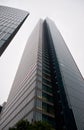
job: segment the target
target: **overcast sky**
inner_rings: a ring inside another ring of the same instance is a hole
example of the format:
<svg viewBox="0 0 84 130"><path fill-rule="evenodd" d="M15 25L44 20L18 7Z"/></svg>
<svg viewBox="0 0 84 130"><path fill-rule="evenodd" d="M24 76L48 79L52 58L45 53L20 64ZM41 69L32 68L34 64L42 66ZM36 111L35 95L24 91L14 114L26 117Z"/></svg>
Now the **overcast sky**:
<svg viewBox="0 0 84 130"><path fill-rule="evenodd" d="M12 86L15 75L18 68L19 63L25 46L27 41L30 34L34 28L39 19L39 18L43 18L43 19L47 17L51 18L55 23L57 27L61 33L72 55L81 73L84 78L84 0L0 0L0 5L3 5L17 8L25 10L29 12L30 14L30 15L24 23L14 38L0 58L0 104L7 100L11 87Z"/></svg>

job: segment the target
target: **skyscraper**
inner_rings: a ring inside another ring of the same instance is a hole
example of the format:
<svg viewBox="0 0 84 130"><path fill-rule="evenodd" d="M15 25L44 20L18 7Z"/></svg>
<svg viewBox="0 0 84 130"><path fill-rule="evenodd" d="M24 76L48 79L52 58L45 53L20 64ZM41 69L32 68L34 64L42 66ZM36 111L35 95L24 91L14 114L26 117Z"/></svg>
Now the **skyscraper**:
<svg viewBox="0 0 84 130"><path fill-rule="evenodd" d="M21 10L13 8L2 6L0 6L0 57L4 51L12 39L19 29L29 14L28 13L28 12Z"/></svg>
<svg viewBox="0 0 84 130"><path fill-rule="evenodd" d="M83 130L84 126L84 108L84 82L82 77L74 61L72 56L69 51L61 35L55 25L51 20L47 18L46 20L40 20L36 26L29 39L25 48L19 67L15 77L15 79L8 98L5 108L2 114L1 113L0 125L0 129L2 130L6 130L10 127L14 125L15 123L21 119L28 119L30 122L35 121L41 120L46 121L52 125L56 130Z"/></svg>

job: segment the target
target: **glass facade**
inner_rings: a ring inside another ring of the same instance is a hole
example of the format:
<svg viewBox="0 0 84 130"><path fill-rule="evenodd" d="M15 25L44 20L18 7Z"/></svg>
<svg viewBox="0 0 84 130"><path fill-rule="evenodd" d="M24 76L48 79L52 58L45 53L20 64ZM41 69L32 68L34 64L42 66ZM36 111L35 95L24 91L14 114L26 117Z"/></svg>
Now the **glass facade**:
<svg viewBox="0 0 84 130"><path fill-rule="evenodd" d="M28 16L28 12L21 10L8 7L2 6L0 6L0 57L1 55L4 51L8 45L9 43L12 39L22 24L27 17Z"/></svg>
<svg viewBox="0 0 84 130"><path fill-rule="evenodd" d="M47 19L46 22L47 27L47 31L49 38L50 45L51 47L50 52L52 58L51 62L53 63L52 69L53 67L54 71L53 84L55 80L56 86L55 83L56 89L53 90L58 93L56 94L55 92L55 96L58 95L58 99L60 99L59 103L60 101L61 107L59 105L59 109L61 109L62 109L61 116L62 114L61 120L62 118L64 119L62 121L63 127L62 129L66 129L71 130L71 129L78 130L76 129L80 130L84 129L84 125L83 123L84 119L83 118L84 114L83 109L84 104L83 103L83 95L84 94L80 92L81 88L83 93L84 91L84 82L83 77L82 77L80 72L71 54L62 37L60 33L53 22L51 20ZM58 123L60 126L62 120L58 121L60 120L56 121L60 123ZM60 130L59 126L58 127ZM78 110L78 114L77 112ZM80 116L81 114L81 118ZM55 79L54 78L55 76Z"/></svg>

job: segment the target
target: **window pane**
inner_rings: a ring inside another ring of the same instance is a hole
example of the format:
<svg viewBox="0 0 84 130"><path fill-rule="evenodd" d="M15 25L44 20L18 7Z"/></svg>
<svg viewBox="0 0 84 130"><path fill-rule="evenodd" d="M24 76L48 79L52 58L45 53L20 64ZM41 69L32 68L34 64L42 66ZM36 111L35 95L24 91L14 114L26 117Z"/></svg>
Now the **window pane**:
<svg viewBox="0 0 84 130"><path fill-rule="evenodd" d="M51 103L53 103L53 97L43 92L42 93L42 99Z"/></svg>
<svg viewBox="0 0 84 130"><path fill-rule="evenodd" d="M5 41L1 40L0 41L0 47L3 45Z"/></svg>
<svg viewBox="0 0 84 130"><path fill-rule="evenodd" d="M36 121L42 120L42 113L36 112Z"/></svg>
<svg viewBox="0 0 84 130"><path fill-rule="evenodd" d="M42 109L42 101L38 99L37 100L37 108Z"/></svg>
<svg viewBox="0 0 84 130"><path fill-rule="evenodd" d="M8 32L3 38L3 40L7 40L10 36L10 34Z"/></svg>

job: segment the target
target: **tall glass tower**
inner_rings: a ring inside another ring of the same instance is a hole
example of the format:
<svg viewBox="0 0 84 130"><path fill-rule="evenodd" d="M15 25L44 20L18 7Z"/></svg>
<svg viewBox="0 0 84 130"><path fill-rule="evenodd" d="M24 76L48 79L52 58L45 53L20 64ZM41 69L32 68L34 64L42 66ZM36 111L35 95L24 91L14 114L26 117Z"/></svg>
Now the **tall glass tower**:
<svg viewBox="0 0 84 130"><path fill-rule="evenodd" d="M84 85L84 81L66 45L61 35L55 25L51 20L47 18L46 20L39 20L39 21L31 35L28 41L23 54L18 70L16 74L14 82L12 87L4 110L2 111L0 119L0 129L2 130L6 130L10 127L14 125L18 121L21 119L28 119L30 122L35 121L41 120L46 121L52 125L56 130L83 130L84 126L84 122L83 124L84 118Z"/></svg>
<svg viewBox="0 0 84 130"><path fill-rule="evenodd" d="M10 42L17 32L29 14L28 13L28 12L21 10L13 8L10 7L0 6L0 57Z"/></svg>

